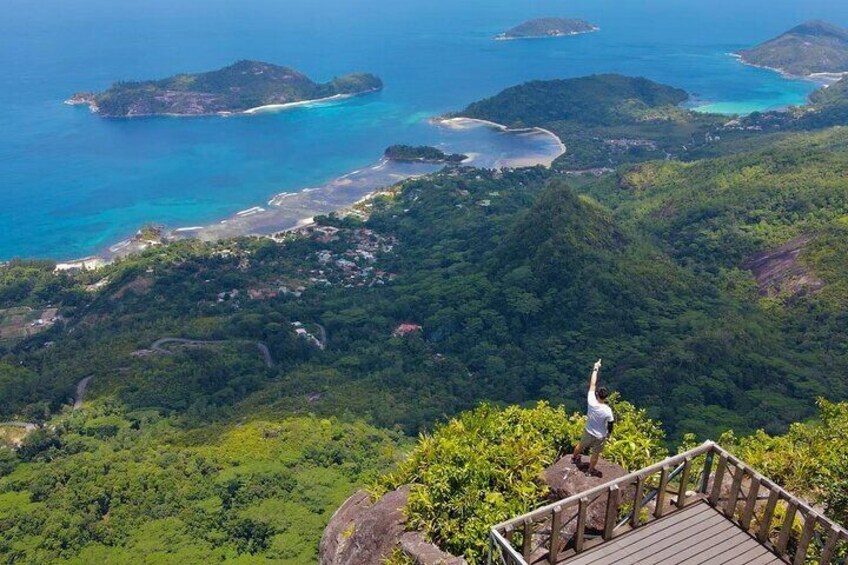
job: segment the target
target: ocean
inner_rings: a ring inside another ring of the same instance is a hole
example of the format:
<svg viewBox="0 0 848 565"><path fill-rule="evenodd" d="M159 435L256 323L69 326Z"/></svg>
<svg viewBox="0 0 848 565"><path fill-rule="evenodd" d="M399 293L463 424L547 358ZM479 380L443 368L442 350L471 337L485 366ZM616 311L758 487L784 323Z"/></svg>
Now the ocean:
<svg viewBox="0 0 848 565"><path fill-rule="evenodd" d="M694 95L693 105L728 113L761 110L803 103L815 85L740 64L727 53L771 37L806 19L821 18L848 26L848 4L826 0L762 0L693 2L689 0L352 0L180 0L79 0L5 0L0 35L0 257L74 258L99 252L150 222L173 228L214 223L238 211L265 204L275 194L315 186L375 163L388 145L443 143L445 134L427 120L530 79L564 78L604 72L640 75L685 89ZM382 92L335 103L250 116L105 120L90 114L86 108L65 106L62 101L75 91L106 89L113 81L164 77L180 72L199 72L219 68L240 59L253 59L291 66L320 81L355 71L374 72L386 82ZM581 17L600 26L601 32L567 38L498 42L492 36L518 23L539 16Z"/></svg>

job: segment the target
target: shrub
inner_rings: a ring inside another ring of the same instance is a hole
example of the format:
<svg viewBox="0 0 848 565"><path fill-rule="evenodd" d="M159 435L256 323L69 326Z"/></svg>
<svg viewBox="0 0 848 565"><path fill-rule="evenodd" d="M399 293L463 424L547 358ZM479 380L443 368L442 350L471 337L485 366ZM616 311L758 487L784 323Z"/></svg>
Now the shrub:
<svg viewBox="0 0 848 565"><path fill-rule="evenodd" d="M481 563L487 547L488 531L492 525L530 510L541 503L549 492L541 479L543 470L572 448L583 432L586 417L576 414L568 415L564 409L541 402L532 408L508 407L502 409L485 404L438 427L432 435L422 436L417 447L395 473L384 477L379 486L383 489L412 484L407 510L409 527L423 531L445 550L462 555L472 563ZM665 456L663 431L640 411L623 401L613 404L617 420L614 440L610 443L607 454L609 459L630 469L641 467Z"/></svg>

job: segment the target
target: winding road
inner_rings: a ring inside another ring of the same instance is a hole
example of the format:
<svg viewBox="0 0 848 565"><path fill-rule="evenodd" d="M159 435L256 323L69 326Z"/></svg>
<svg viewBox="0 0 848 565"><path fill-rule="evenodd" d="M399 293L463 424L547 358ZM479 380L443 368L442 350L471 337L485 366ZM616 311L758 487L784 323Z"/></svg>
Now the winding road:
<svg viewBox="0 0 848 565"><path fill-rule="evenodd" d="M208 345L243 342L255 344L260 352L266 367L271 368L274 366L273 358L267 345L261 341L235 340L198 340L182 338L166 337L159 339L151 345L151 350L157 353L168 355L174 353L166 349L162 346L173 343L188 345Z"/></svg>
<svg viewBox="0 0 848 565"><path fill-rule="evenodd" d="M169 355L173 353L162 346L173 343L188 345L200 345L244 342L255 344L260 353L267 368L273 368L274 364L273 358L267 344L260 341L238 340L198 340L182 338L165 337L158 340L152 344L151 350L161 354ZM77 410L82 409L87 387L94 375L89 375L78 382L76 386L76 392L72 409ZM0 427L14 427L23 428L28 434L38 428L38 424L20 421L0 422ZM326 343L326 331L323 326L316 324L320 331L322 345Z"/></svg>
<svg viewBox="0 0 848 565"><path fill-rule="evenodd" d="M33 423L18 421L9 421L5 422L0 422L0 427L15 427L22 428L26 430L26 432L30 432L37 429L37 425Z"/></svg>
<svg viewBox="0 0 848 565"><path fill-rule="evenodd" d="M75 401L72 409L77 410L81 409L83 404L85 392L88 385L90 381L93 377L93 374L84 378L78 382L76 389Z"/></svg>

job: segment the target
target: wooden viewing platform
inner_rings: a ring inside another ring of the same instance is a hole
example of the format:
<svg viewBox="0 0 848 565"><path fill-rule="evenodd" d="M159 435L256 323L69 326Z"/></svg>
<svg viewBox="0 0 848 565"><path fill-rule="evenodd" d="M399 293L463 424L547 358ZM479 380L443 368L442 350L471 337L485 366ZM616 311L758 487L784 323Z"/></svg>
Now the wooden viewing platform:
<svg viewBox="0 0 848 565"><path fill-rule="evenodd" d="M701 446L615 480L499 524L491 529L488 563L503 565L600 565L615 564L758 565L789 563L795 565L845 563L848 552L848 531L758 473L715 443L707 442ZM603 514L603 528L593 530L588 527L587 516Z"/></svg>

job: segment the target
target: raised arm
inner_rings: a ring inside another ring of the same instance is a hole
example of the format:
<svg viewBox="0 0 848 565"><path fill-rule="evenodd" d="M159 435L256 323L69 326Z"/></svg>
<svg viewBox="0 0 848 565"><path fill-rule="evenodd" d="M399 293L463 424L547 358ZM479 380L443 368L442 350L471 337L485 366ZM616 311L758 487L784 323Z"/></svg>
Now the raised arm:
<svg viewBox="0 0 848 565"><path fill-rule="evenodd" d="M601 359L595 362L591 376L589 386L589 392L594 393L595 391L597 379L598 374L601 367Z"/></svg>

